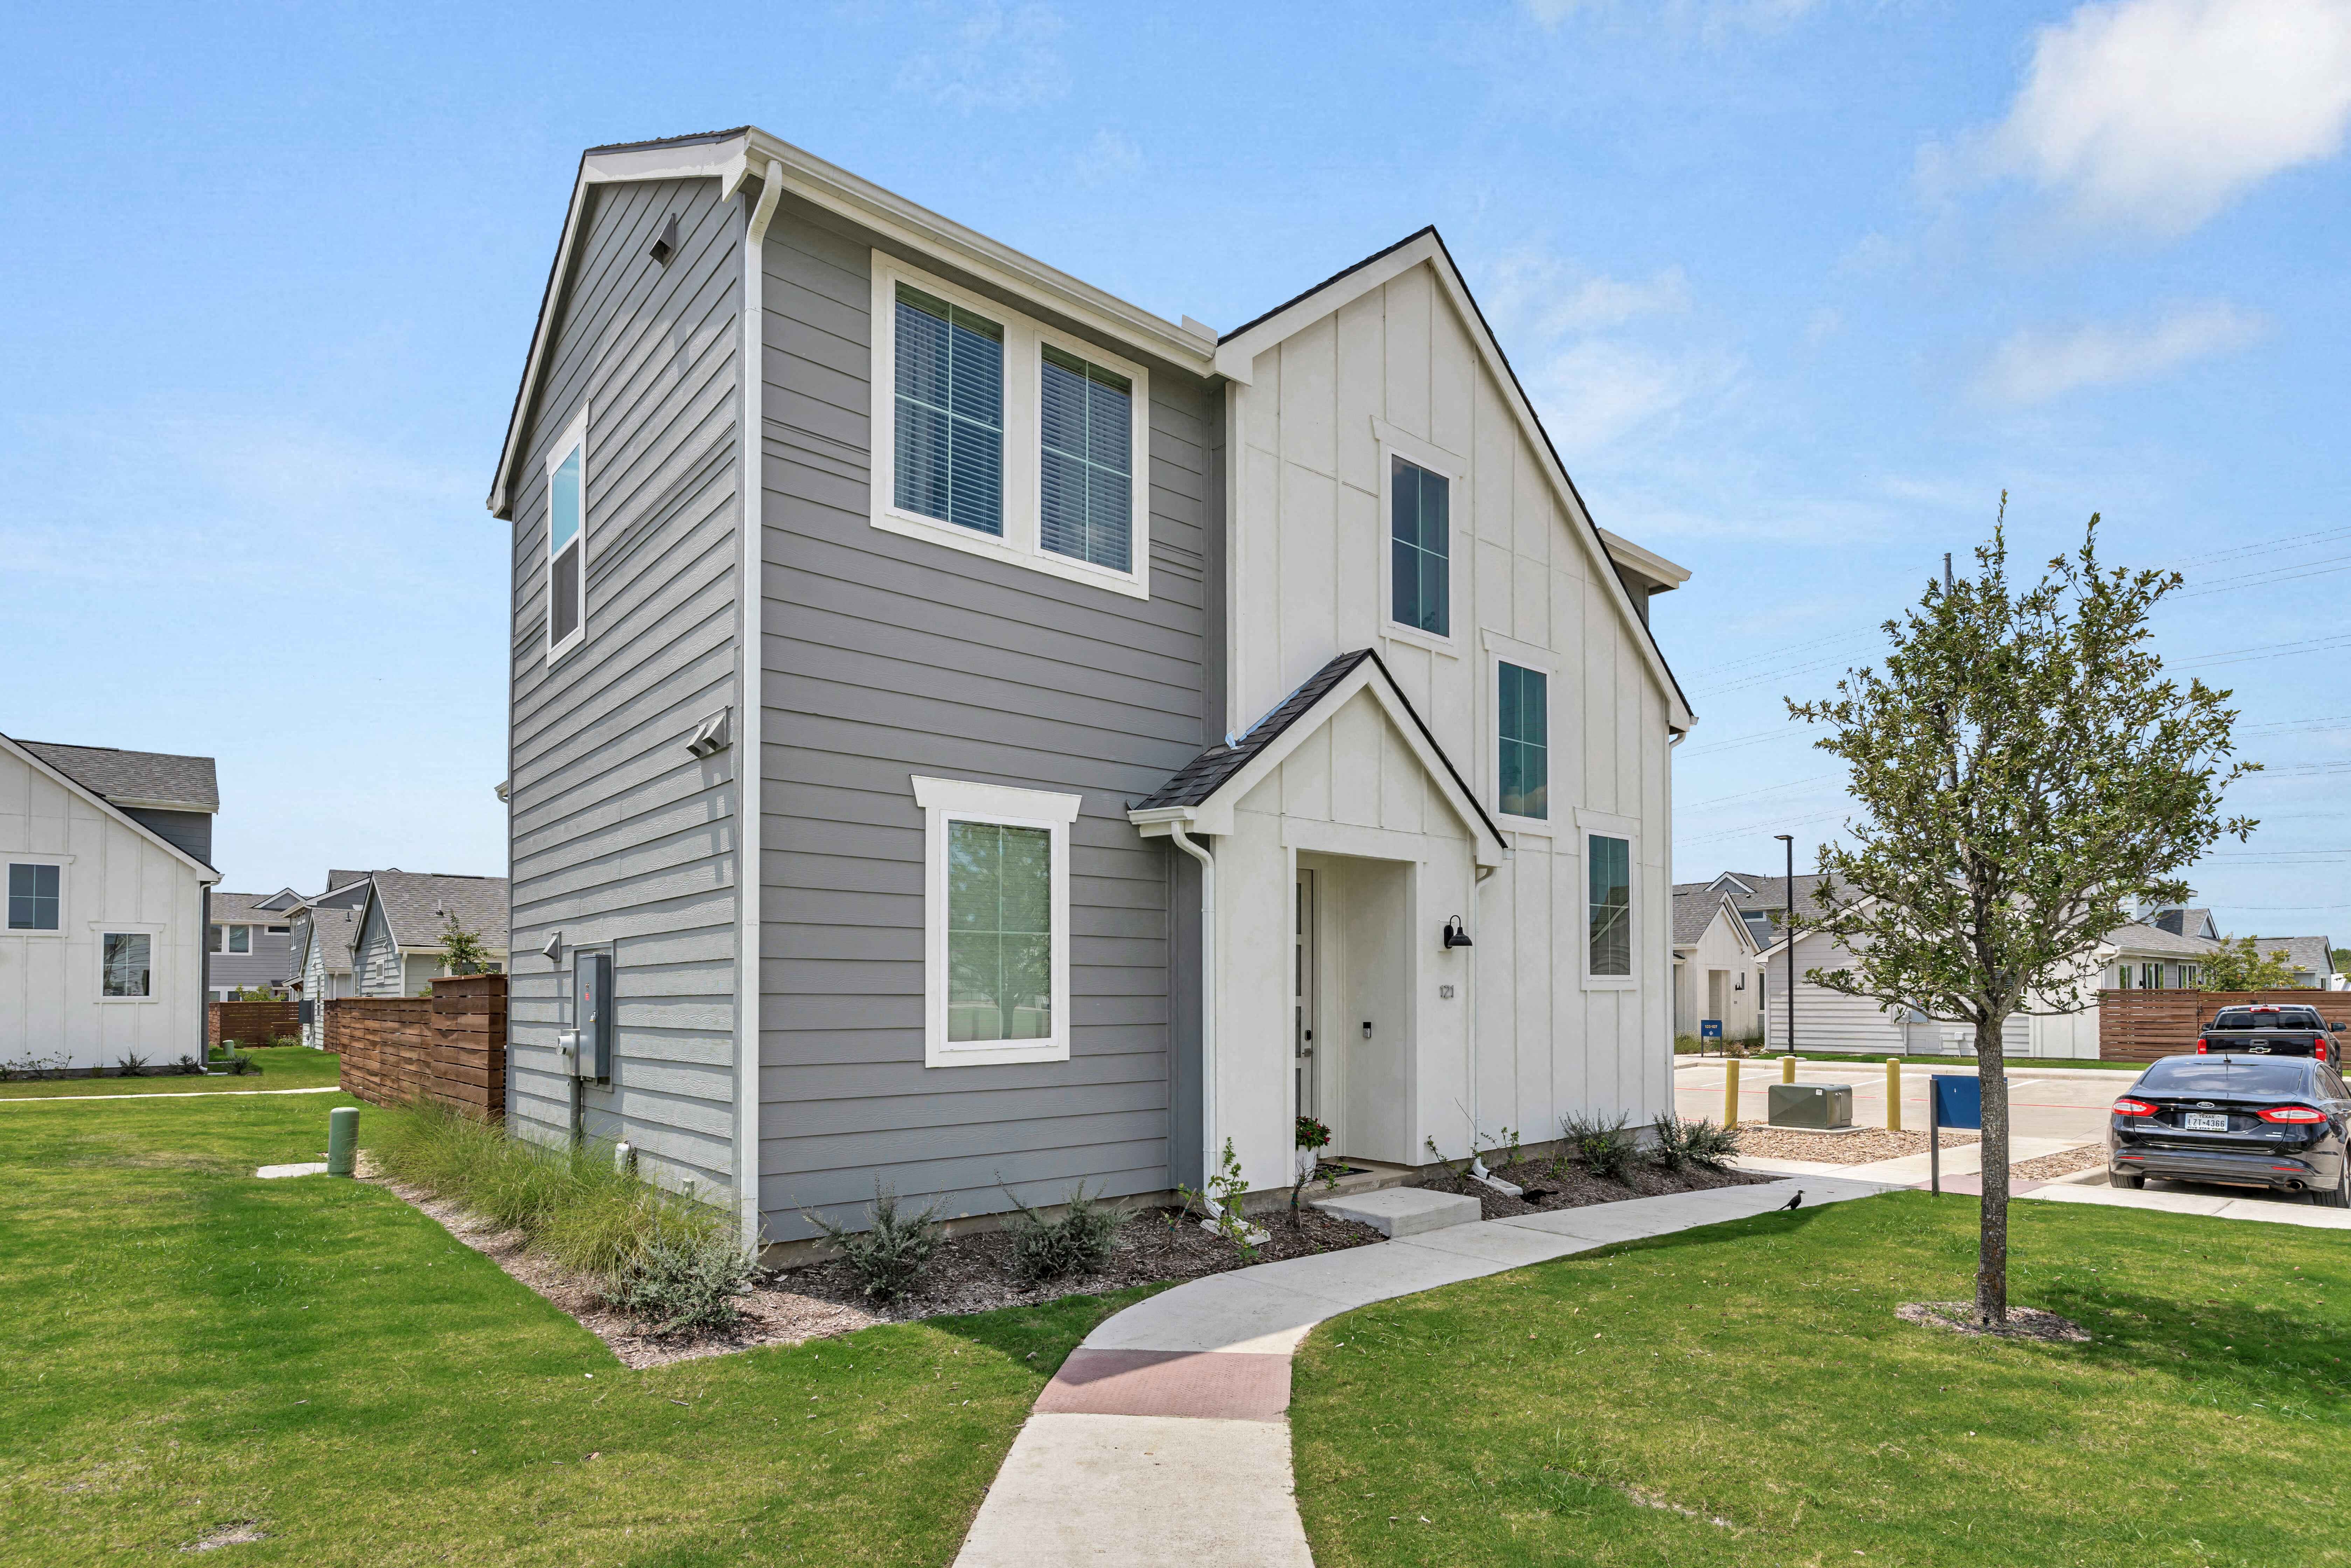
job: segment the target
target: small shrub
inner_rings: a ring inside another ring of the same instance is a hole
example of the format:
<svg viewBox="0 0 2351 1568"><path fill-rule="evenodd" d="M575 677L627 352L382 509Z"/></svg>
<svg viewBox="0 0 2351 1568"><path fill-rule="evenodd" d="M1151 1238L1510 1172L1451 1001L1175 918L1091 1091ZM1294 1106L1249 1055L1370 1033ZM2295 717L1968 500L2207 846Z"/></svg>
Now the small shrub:
<svg viewBox="0 0 2351 1568"><path fill-rule="evenodd" d="M181 1075L201 1075L204 1070L203 1064L193 1055L183 1053L173 1065L173 1071Z"/></svg>
<svg viewBox="0 0 2351 1568"><path fill-rule="evenodd" d="M1680 1142L1683 1155L1691 1163L1711 1170L1722 1170L1738 1152L1740 1133L1737 1128L1717 1126L1708 1120L1682 1123Z"/></svg>
<svg viewBox="0 0 2351 1568"><path fill-rule="evenodd" d="M891 1305L905 1298L942 1239L936 1220L937 1204L915 1216L900 1215L896 1195L876 1181L871 1228L854 1232L814 1212L805 1216L825 1234L848 1262L866 1298Z"/></svg>
<svg viewBox="0 0 2351 1568"><path fill-rule="evenodd" d="M119 1060L119 1076L128 1078L144 1075L147 1066L147 1059L134 1052L126 1054Z"/></svg>
<svg viewBox="0 0 2351 1568"><path fill-rule="evenodd" d="M1563 1137L1588 1172L1598 1178L1626 1184L1635 1151L1633 1140L1626 1135L1628 1118L1621 1113L1609 1122L1573 1114L1562 1118Z"/></svg>
<svg viewBox="0 0 2351 1568"><path fill-rule="evenodd" d="M1680 1122L1672 1112L1659 1112L1651 1124L1656 1135L1651 1154L1656 1163L1667 1172L1679 1172L1688 1163L1684 1146Z"/></svg>
<svg viewBox="0 0 2351 1568"><path fill-rule="evenodd" d="M755 1265L751 1252L716 1231L679 1231L648 1237L615 1271L603 1291L607 1302L648 1324L656 1335L692 1331L733 1329L740 1321L739 1300L750 1291Z"/></svg>
<svg viewBox="0 0 2351 1568"><path fill-rule="evenodd" d="M1115 1205L1103 1203L1098 1195L1088 1195L1081 1181L1068 1197L1061 1216L1048 1219L1004 1187L1018 1210L1008 1226L1012 1241L1012 1272L1022 1284L1031 1286L1069 1275L1095 1272L1108 1263L1127 1215Z"/></svg>
<svg viewBox="0 0 2351 1568"><path fill-rule="evenodd" d="M218 1063L231 1075L242 1076L250 1073L259 1073L262 1070L259 1064L248 1054L233 1051Z"/></svg>

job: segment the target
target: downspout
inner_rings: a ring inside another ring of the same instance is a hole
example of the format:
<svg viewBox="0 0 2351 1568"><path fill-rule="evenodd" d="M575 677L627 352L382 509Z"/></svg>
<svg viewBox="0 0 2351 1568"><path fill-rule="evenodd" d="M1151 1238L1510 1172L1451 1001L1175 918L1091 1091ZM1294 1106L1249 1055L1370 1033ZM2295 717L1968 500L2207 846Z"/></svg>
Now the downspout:
<svg viewBox="0 0 2351 1568"><path fill-rule="evenodd" d="M779 162L770 159L745 231L742 323L737 371L740 387L738 433L738 701L743 719L734 749L737 783L737 895L739 940L737 976L735 1179L744 1246L758 1249L762 1235L758 1188L761 913L762 854L760 770L763 754L763 244L780 196L784 175Z"/></svg>
<svg viewBox="0 0 2351 1568"><path fill-rule="evenodd" d="M1215 904L1215 863L1211 853L1190 839L1182 822L1170 822L1170 834L1176 845L1199 863L1201 879L1201 1040L1203 1178L1204 1190L1219 1168L1220 1152L1216 1125L1216 1096L1217 932Z"/></svg>
<svg viewBox="0 0 2351 1568"><path fill-rule="evenodd" d="M1465 1059L1468 1064L1471 1143L1470 1153L1475 1154L1479 1134L1481 1106L1479 1089L1479 1034L1477 1027L1479 988L1476 982L1477 959L1473 955L1465 965L1466 1015L1465 1025L1467 1031ZM1473 883L1468 916L1472 933L1483 932L1482 915L1479 901L1479 889L1499 870L1499 865L1476 866L1473 853Z"/></svg>

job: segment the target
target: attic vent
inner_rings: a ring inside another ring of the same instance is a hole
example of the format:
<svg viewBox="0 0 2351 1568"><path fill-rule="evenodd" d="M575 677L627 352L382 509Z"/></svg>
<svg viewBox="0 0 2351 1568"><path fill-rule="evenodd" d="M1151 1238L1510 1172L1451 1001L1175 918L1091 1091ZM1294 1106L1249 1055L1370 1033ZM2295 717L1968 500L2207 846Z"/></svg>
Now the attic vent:
<svg viewBox="0 0 2351 1568"><path fill-rule="evenodd" d="M669 214L662 232L650 248L649 255L659 264L665 267L677 249L679 238L679 217L674 213Z"/></svg>
<svg viewBox="0 0 2351 1568"><path fill-rule="evenodd" d="M708 758L731 745L731 706L704 719L685 745L690 754L697 758Z"/></svg>

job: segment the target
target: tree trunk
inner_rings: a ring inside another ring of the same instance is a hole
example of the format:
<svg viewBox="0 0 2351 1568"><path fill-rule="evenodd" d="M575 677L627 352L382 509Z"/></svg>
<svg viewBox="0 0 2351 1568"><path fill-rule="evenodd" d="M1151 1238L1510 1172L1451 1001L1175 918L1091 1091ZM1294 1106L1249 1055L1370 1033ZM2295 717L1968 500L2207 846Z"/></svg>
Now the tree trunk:
<svg viewBox="0 0 2351 1568"><path fill-rule="evenodd" d="M1982 1160L1979 1265L1976 1280L1976 1302L1979 1319L1988 1326L2005 1322L2007 1312L2008 1205L2010 1167L2009 1110L2002 1040L2004 1019L1979 1020L1976 1041L1982 1113L1980 1149Z"/></svg>

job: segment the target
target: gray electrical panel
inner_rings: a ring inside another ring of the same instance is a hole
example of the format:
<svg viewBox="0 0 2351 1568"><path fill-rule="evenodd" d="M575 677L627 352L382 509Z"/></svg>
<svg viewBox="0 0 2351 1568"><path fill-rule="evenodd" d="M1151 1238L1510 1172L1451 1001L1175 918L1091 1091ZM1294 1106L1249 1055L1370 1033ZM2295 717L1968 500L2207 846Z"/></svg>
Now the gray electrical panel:
<svg viewBox="0 0 2351 1568"><path fill-rule="evenodd" d="M1832 1129L1848 1127L1852 1124L1853 1088L1846 1084L1772 1083L1769 1086L1768 1103L1769 1125L1782 1127Z"/></svg>
<svg viewBox="0 0 2351 1568"><path fill-rule="evenodd" d="M612 1050L611 956L606 954L575 952L572 1020L577 1044L574 1071L582 1078L608 1082L611 1075Z"/></svg>

